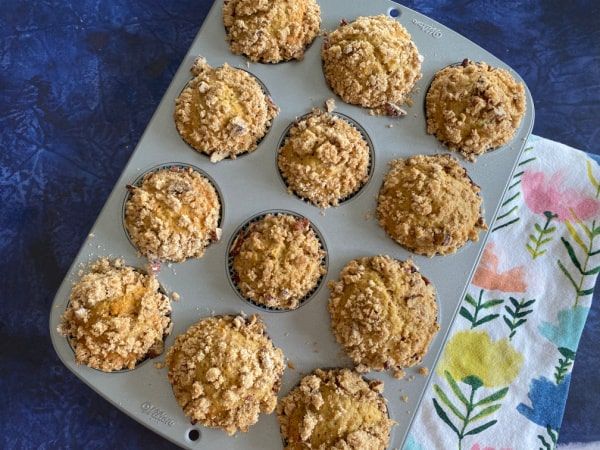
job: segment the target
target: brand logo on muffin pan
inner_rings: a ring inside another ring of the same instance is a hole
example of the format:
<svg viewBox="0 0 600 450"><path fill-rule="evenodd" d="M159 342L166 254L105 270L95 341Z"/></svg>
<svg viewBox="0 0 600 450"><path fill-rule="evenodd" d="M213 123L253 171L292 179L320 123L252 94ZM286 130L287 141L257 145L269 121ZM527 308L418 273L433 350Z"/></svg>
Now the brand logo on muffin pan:
<svg viewBox="0 0 600 450"><path fill-rule="evenodd" d="M412 23L419 27L424 32L437 39L442 38L442 31L432 26L420 21L416 19L412 19Z"/></svg>
<svg viewBox="0 0 600 450"><path fill-rule="evenodd" d="M157 407L150 402L146 401L141 404L141 412L146 415L148 415L152 420L157 422L162 423L170 427L174 426L175 420L168 415L161 409Z"/></svg>

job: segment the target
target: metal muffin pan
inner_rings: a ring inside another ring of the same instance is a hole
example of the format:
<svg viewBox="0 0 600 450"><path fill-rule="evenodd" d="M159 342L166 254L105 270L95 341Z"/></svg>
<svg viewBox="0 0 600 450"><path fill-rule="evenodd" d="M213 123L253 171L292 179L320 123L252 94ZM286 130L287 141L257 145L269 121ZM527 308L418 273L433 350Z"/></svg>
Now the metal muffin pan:
<svg viewBox="0 0 600 450"><path fill-rule="evenodd" d="M217 0L192 45L55 297L50 316L50 328L53 345L63 363L85 383L124 412L150 429L182 447L216 449L281 449L282 443L275 414L264 416L247 432L229 438L224 431L191 425L176 402L164 369L147 362L133 370L108 374L76 364L69 343L56 330L78 272L85 265L101 256L122 257L129 266L144 267L147 263L130 244L122 225L122 210L127 189L141 174L159 165L176 163L191 164L206 172L219 188L226 214L222 222L222 239L208 247L203 258L179 264L163 264L157 278L166 290L179 292L181 299L173 304L173 331L166 341L167 349L176 337L198 320L209 315L233 313L260 314L266 323L269 335L295 367L284 374L280 396L286 395L298 382L302 375L319 367L352 366L332 335L327 307L329 291L324 287L298 309L288 312L269 312L240 299L228 280L227 249L233 233L249 218L269 210L288 210L307 217L322 234L328 253L328 271L325 281L336 279L343 266L351 259L368 255L386 254L401 259L412 258L425 276L435 285L438 295L440 330L422 364L433 369L489 233L481 233L479 242L468 244L454 255L428 258L412 254L393 242L378 225L374 215L377 195L390 160L418 154L446 153L445 148L425 132L424 103L425 92L436 71L467 58L507 69L521 82L521 78L504 63L457 33L414 11L386 0L351 2L343 0L320 0L323 30L334 30L342 18L350 20L362 15L389 14L407 28L423 57L422 76L407 115L401 119L372 116L365 109L345 104L330 91L322 74L320 57L321 37L309 48L303 61L277 64L246 64L245 58L230 54L221 15L222 0ZM175 99L191 76L189 70L197 55L204 55L213 67L226 63L250 71L265 84L281 111L257 150L242 158L211 163L209 158L190 149L177 133L173 118ZM333 96L337 101L337 111L357 121L373 142L375 155L372 175L360 194L323 214L319 209L287 193L278 172L276 160L279 141L289 124ZM527 110L516 136L508 145L480 157L476 163L468 163L459 158L476 184L481 186L487 224L493 221L511 175L533 126L534 108L530 93L526 88ZM410 368L404 380L397 380L385 373L371 372L366 377L383 380L391 417L398 422L392 431L390 448L401 448L429 378L418 375L416 368Z"/></svg>

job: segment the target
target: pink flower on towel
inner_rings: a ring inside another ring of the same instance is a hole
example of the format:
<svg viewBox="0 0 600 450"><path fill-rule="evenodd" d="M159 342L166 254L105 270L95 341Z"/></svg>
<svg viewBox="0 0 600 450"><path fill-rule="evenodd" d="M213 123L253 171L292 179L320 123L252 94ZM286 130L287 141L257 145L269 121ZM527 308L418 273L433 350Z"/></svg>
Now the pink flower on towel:
<svg viewBox="0 0 600 450"><path fill-rule="evenodd" d="M547 178L545 173L541 172L527 171L522 175L522 183L524 198L526 204L530 210L537 214L543 214L546 212L551 212L557 215L558 220L564 221L576 218L580 220L586 220L597 215L600 210L600 202L582 192L572 189L562 188L563 177L561 173L557 172Z"/></svg>
<svg viewBox="0 0 600 450"><path fill-rule="evenodd" d="M521 293L526 291L527 285L525 278L525 266L516 266L503 271L499 270L500 261L498 256L495 251L495 245L492 243L488 243L485 248L479 264L473 277L472 284L487 290L495 290L505 292L517 292Z"/></svg>
<svg viewBox="0 0 600 450"><path fill-rule="evenodd" d="M510 448L504 447L496 449L495 447L487 446L484 447L477 443L471 447L471 450L513 450Z"/></svg>

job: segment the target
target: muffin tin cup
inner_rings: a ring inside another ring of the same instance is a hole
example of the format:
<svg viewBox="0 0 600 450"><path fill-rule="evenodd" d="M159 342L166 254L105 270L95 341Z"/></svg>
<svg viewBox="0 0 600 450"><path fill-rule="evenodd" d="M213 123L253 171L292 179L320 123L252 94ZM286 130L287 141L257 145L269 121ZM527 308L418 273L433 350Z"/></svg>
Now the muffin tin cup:
<svg viewBox="0 0 600 450"><path fill-rule="evenodd" d="M335 112L354 118L371 138L375 152L371 179L353 199L323 212L285 191L276 163L279 140L290 123L335 95L328 87L321 69L320 49L322 36L308 49L303 60L277 64L248 64L245 58L230 53L220 13L224 0L217 0L211 10L92 229L58 291L50 312L50 334L55 350L65 365L81 380L123 412L160 435L185 448L281 450L281 439L275 415L263 415L247 432L230 439L223 431L191 425L173 396L165 371L145 362L132 371L110 375L76 364L67 340L56 332L80 267L102 256L121 257L133 266L144 267L147 263L129 243L122 226L124 187L148 168L174 162L193 165L208 174L219 188L226 215L222 223L222 239L212 244L203 257L176 264L163 264L157 275L162 287L178 292L182 300L172 303L173 332L166 340L166 347L192 324L206 315L259 312L276 346L281 348L295 369L288 368L283 376L281 392L288 392L304 374L317 368L350 366L351 362L333 336L327 306L329 290L320 288L301 307L282 314L241 301L230 281L227 266L227 246L237 228L250 217L270 211L294 212L307 218L319 230L327 247L328 279L337 279L340 271L350 260L366 256L386 255L403 260L411 258L437 289L440 328L421 364L433 370L490 232L481 232L479 242L470 242L455 254L431 258L412 254L389 238L375 220L376 197L391 160L415 155L448 152L433 136L427 135L423 108L426 84L441 68L466 58L509 70L518 81L523 82L506 64L460 35L429 18L391 1L348 2L344 0L320 0L323 30L333 30L344 16L349 22L358 16L388 14L394 8L401 13L396 19L409 31L423 59L422 77L412 95L414 103L402 118L369 115L368 110L338 101ZM175 100L190 78L190 67L200 54L214 67L227 63L252 73L268 87L274 101L282 109L257 149L243 157L212 163L180 139L173 118ZM514 139L502 148L481 156L476 163L464 163L473 181L481 187L486 223L492 223L534 122L533 98L526 88L527 110ZM389 415L398 422L392 431L389 448L402 448L415 412L421 404L431 409L431 400L423 396L431 377L421 377L413 367L401 381L384 372L371 372L368 377L384 381ZM201 431L196 442L187 436L192 429ZM408 398L403 402L398 393L400 389Z"/></svg>
<svg viewBox="0 0 600 450"><path fill-rule="evenodd" d="M217 224L217 228L221 228L225 218L225 208L223 195L218 185L212 177L207 172L192 164L184 163L172 162L157 165L150 168L134 179L129 185L139 187L142 183L144 178L148 175L162 170L175 168L186 169L190 168L199 174L207 180L215 190L220 203L219 214L219 218ZM130 235L126 225L126 210L127 204L131 197L131 193L128 189L123 200L121 218L123 231L131 245L139 252L139 250ZM206 252L218 240L209 243L205 248ZM176 262L164 261L166 263L174 263ZM156 260L161 264L162 260Z"/></svg>
<svg viewBox="0 0 600 450"><path fill-rule="evenodd" d="M338 205L329 205L329 208L336 208L358 197L365 189L371 180L375 165L375 149L371 138L364 128L353 118L345 114L334 111L328 113L344 120L357 130L361 135L367 144L369 151L369 163L367 171L367 179L353 192L338 200ZM298 199L317 208L321 208L308 199L295 192L289 185L279 166L278 160L280 151L289 135L291 129L301 121L310 117L315 113L309 112L299 117L294 121L290 123L284 131L277 146L275 161L277 172L281 181L287 190Z"/></svg>
<svg viewBox="0 0 600 450"><path fill-rule="evenodd" d="M227 246L226 263L227 278L232 288L236 293L240 299L263 311L282 313L296 311L310 301L319 291L323 285L327 276L329 259L328 252L324 237L316 226L306 217L298 213L287 210L268 210L257 214L249 218L236 229L232 235ZM269 214L276 215L290 215L296 218L308 220L311 228L315 233L320 244L321 249L324 253L322 265L325 269L325 271L318 280L315 286L304 296L299 301L299 305L295 308L281 308L269 307L244 296L241 290L235 281L235 271L233 267L233 261L235 257L232 252L237 240L241 238L251 225L258 222Z"/></svg>

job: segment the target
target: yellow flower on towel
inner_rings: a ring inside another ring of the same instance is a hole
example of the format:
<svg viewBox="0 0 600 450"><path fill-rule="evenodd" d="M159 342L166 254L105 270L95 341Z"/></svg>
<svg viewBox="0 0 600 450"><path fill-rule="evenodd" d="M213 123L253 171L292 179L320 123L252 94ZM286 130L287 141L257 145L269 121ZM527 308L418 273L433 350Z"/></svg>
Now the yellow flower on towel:
<svg viewBox="0 0 600 450"><path fill-rule="evenodd" d="M462 381L469 377L477 377L485 387L507 386L515 379L519 372L523 362L523 356L513 348L507 338L494 342L485 331L463 331L456 333L448 342L436 371L443 377L445 371L449 372L454 379Z"/></svg>

